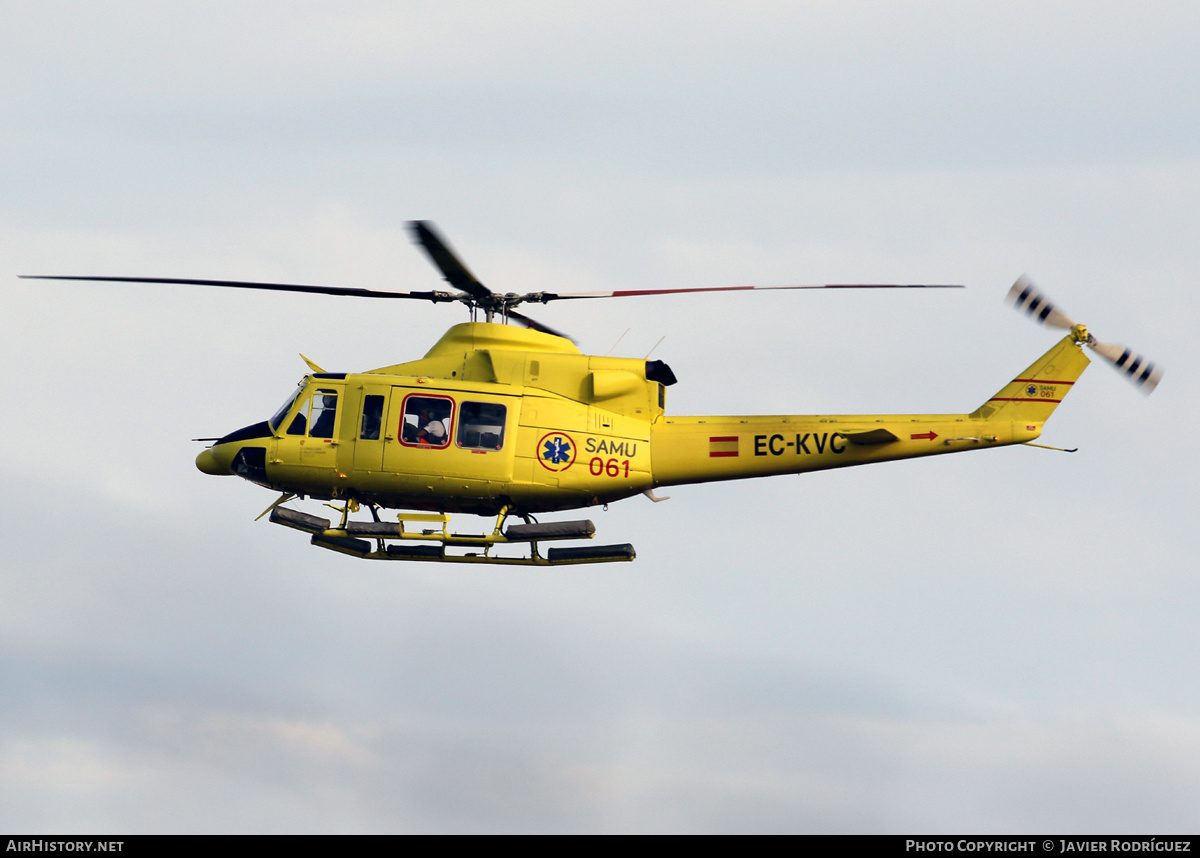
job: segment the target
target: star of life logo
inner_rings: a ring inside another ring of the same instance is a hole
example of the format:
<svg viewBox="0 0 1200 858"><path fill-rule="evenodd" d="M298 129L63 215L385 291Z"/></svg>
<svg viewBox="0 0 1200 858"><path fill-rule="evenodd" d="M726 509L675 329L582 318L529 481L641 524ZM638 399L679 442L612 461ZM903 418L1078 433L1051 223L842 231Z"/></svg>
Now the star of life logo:
<svg viewBox="0 0 1200 858"><path fill-rule="evenodd" d="M577 453L577 445L569 435L559 432L552 432L542 437L538 443L538 461L542 466L551 471L558 472L566 470L574 463Z"/></svg>

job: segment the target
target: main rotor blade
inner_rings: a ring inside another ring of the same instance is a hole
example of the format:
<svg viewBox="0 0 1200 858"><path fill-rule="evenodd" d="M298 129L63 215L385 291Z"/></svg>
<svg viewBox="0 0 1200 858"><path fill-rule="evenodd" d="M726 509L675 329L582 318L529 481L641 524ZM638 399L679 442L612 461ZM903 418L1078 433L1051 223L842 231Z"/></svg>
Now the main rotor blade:
<svg viewBox="0 0 1200 858"><path fill-rule="evenodd" d="M578 293L560 293L548 292L540 293L530 299L540 301L580 299L647 296L654 295L741 291L809 290L818 289L905 289L922 288L929 289L952 288L965 288L961 285L923 284L825 284L819 285L747 286L678 288L668 289L624 290Z"/></svg>
<svg viewBox="0 0 1200 858"><path fill-rule="evenodd" d="M428 291L392 292L357 288L259 282L198 279L139 277L70 276L18 275L22 279L86 281L197 285L238 288L362 297L425 300L440 302L457 300L458 296L444 292Z"/></svg>
<svg viewBox="0 0 1200 858"><path fill-rule="evenodd" d="M435 230L431 221L410 221L409 227L414 240L424 251L432 262L441 272L445 280L453 286L477 299L487 301L493 298L493 293L477 280Z"/></svg>
<svg viewBox="0 0 1200 858"><path fill-rule="evenodd" d="M514 310L509 310L507 315L509 319L514 320L524 326L533 330L567 339L575 343L573 338L564 333L538 322L537 321Z"/></svg>
<svg viewBox="0 0 1200 858"><path fill-rule="evenodd" d="M1022 274L1008 291L1007 299L1018 311L1022 311L1042 324L1049 326L1068 330L1074 327L1075 322L1059 310L1038 288L1027 275Z"/></svg>

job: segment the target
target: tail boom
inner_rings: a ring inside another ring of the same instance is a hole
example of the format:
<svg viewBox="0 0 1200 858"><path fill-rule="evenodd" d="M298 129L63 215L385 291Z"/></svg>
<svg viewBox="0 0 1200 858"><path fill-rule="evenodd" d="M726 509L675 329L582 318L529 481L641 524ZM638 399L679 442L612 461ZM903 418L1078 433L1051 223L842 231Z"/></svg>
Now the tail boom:
<svg viewBox="0 0 1200 858"><path fill-rule="evenodd" d="M1013 423L972 419L968 414L937 415L880 415L693 417L667 418L654 426L651 437L654 485L663 486L806 472L1018 443L1028 439L1014 435Z"/></svg>
<svg viewBox="0 0 1200 858"><path fill-rule="evenodd" d="M654 487L797 473L1024 443L1040 436L1042 426L1089 363L1073 336L1066 337L971 414L906 415L722 416L663 417L653 425L651 439Z"/></svg>

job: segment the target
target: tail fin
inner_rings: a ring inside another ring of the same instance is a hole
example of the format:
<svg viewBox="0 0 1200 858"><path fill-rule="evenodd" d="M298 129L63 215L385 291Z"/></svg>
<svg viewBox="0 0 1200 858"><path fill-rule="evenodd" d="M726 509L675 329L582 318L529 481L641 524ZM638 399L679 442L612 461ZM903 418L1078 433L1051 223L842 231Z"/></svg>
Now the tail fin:
<svg viewBox="0 0 1200 858"><path fill-rule="evenodd" d="M1090 362L1073 333L1067 335L1033 364L969 416L977 418L1019 421L1040 426L1052 413Z"/></svg>

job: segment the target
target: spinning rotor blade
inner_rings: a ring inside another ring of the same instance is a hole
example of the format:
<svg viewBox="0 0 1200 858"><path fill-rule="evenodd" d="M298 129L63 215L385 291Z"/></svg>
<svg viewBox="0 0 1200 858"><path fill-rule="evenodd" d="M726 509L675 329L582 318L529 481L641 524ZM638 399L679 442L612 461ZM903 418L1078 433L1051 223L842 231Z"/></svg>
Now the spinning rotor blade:
<svg viewBox="0 0 1200 858"><path fill-rule="evenodd" d="M358 288L227 280L139 277L21 275L27 279L197 285L345 296L423 300L435 302L460 302L475 310L483 310L489 323L497 315L539 332L571 339L566 335L515 310L522 303L546 303L553 300L564 300L739 291L774 291L828 289L875 289L964 288L959 285L896 284L844 284L706 287L566 293L538 292L525 294L492 292L474 276L429 221L409 221L408 226L412 237L449 284L459 291L386 291Z"/></svg>
<svg viewBox="0 0 1200 858"><path fill-rule="evenodd" d="M941 288L965 288L960 285L890 284L828 284L824 285L759 286L704 287L640 290L619 290L584 293L561 293L549 292L533 293L519 297L519 302L544 303L554 300L565 300L678 294L762 290L839 289ZM510 309L508 317L520 320L530 328L559 336L565 335L534 322Z"/></svg>
<svg viewBox="0 0 1200 858"><path fill-rule="evenodd" d="M564 338L575 342L573 338L564 333L538 322L537 321L514 310L509 310L507 314L508 318L516 321L523 326L533 330Z"/></svg>
<svg viewBox="0 0 1200 858"><path fill-rule="evenodd" d="M486 302L494 299L493 293L477 280L434 229L430 221L412 221L408 223L413 238L443 275L444 279L454 287L475 298Z"/></svg>
<svg viewBox="0 0 1200 858"><path fill-rule="evenodd" d="M543 303L553 300L560 300L642 296L690 293L766 290L856 289L962 288L962 285L922 284L825 284L819 285L748 286L684 288L637 290L621 290L581 293L564 293L544 292L530 296L530 300L539 301Z"/></svg>
<svg viewBox="0 0 1200 858"><path fill-rule="evenodd" d="M1053 304L1035 285L1027 275L1022 274L1010 289L1007 299L1017 309L1036 319L1039 323L1068 330L1074 328L1075 322L1058 310Z"/></svg>
<svg viewBox="0 0 1200 858"><path fill-rule="evenodd" d="M1151 394L1163 376L1163 370L1151 361L1119 344L1100 342L1082 326L1077 326L1072 319L1063 313L1037 288L1029 277L1023 273L1010 289L1006 299L1017 309L1036 319L1041 324L1074 331L1078 342L1082 342L1121 372L1145 394Z"/></svg>
<svg viewBox="0 0 1200 858"><path fill-rule="evenodd" d="M572 340L569 336L512 309L517 304L522 303L525 296L503 295L491 292L470 272L429 221L411 221L408 225L413 238L443 275L446 281L472 298L477 305L490 313L499 312L505 317L533 330Z"/></svg>
<svg viewBox="0 0 1200 858"><path fill-rule="evenodd" d="M22 279L33 279L168 284L199 285L239 288L363 297L426 300L440 302L456 300L456 296L447 293L430 291L416 292L393 292L356 288L258 282L196 279L140 277L68 276L18 275Z"/></svg>
<svg viewBox="0 0 1200 858"><path fill-rule="evenodd" d="M1162 378L1163 370L1151 361L1119 344L1099 342L1089 335L1088 344L1094 351L1120 371L1145 394L1151 393Z"/></svg>

